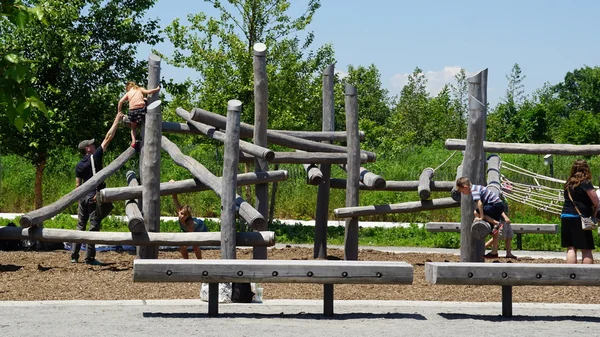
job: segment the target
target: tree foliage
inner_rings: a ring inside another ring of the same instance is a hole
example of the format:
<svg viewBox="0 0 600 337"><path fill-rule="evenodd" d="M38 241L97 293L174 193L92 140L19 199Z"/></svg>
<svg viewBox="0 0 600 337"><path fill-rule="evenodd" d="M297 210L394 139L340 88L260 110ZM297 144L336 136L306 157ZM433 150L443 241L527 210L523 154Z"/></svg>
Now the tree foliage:
<svg viewBox="0 0 600 337"><path fill-rule="evenodd" d="M41 180L48 152L57 147L63 146L75 149L79 140L93 137L101 141L116 113L116 103L123 89L126 78L140 82L144 78L145 62L135 61L136 45L142 42L153 44L159 40L157 21L144 19L144 12L154 4L154 0L67 0L38 0L26 4L35 5L43 11L47 24L35 20L18 29L4 26L0 29L0 54L16 54L31 61L32 86L37 92L41 101L52 108L52 113L44 114L32 109L28 123L24 123L20 133L9 122L9 113L0 113L0 146L5 152L19 155L29 160L38 170L36 177L36 207L41 207Z"/></svg>
<svg viewBox="0 0 600 337"><path fill-rule="evenodd" d="M269 78L269 124L270 128L300 130L319 130L322 124L314 117L321 114L320 76L322 69L333 62L333 48L329 45L322 46L315 51L309 49L313 41L313 33L308 31L302 41L298 35L307 28L320 4L319 0L309 0L305 11L297 18L289 17L290 0L229 0L225 2L214 0L204 0L218 11L219 17L209 17L204 13L188 14L189 25L185 25L177 18L164 30L176 49L171 57L165 57L169 63L179 67L185 67L198 71L199 77L188 90L196 94L189 98L189 105L224 114L228 99L238 99L245 103L241 121L254 123L253 88L253 46L259 42L267 45L267 70ZM167 86L167 90L171 90L173 86Z"/></svg>

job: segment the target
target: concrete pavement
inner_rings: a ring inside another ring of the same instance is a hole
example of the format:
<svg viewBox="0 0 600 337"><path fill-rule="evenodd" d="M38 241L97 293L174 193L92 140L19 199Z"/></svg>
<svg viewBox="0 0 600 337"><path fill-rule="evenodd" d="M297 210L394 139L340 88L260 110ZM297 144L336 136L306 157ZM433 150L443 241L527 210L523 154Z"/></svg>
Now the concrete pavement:
<svg viewBox="0 0 600 337"><path fill-rule="evenodd" d="M334 318L325 318L322 314L323 306L321 301L299 300L268 300L263 303L241 304L220 304L218 317L207 317L207 303L196 300L134 301L55 301L33 302L0 302L0 330L3 336L187 336L326 336L330 337L367 336L491 336L591 336L595 335L600 327L600 305L550 304L514 303L513 318L501 318L501 303L422 302L402 301L336 301Z"/></svg>

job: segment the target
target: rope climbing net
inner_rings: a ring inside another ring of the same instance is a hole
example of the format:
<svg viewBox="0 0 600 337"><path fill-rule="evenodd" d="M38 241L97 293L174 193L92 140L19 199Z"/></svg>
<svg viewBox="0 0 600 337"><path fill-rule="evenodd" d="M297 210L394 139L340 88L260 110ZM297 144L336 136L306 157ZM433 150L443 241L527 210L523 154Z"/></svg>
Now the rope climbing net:
<svg viewBox="0 0 600 337"><path fill-rule="evenodd" d="M564 200L563 189L558 187L552 187L547 185L554 185L559 186L565 183L562 180L538 174L527 170L510 163L502 161L502 170L506 170L518 175L526 177L531 183L518 182L509 180L503 173L501 176L501 183L504 196L509 200L521 203L540 210L555 214L560 214L562 210L562 203Z"/></svg>

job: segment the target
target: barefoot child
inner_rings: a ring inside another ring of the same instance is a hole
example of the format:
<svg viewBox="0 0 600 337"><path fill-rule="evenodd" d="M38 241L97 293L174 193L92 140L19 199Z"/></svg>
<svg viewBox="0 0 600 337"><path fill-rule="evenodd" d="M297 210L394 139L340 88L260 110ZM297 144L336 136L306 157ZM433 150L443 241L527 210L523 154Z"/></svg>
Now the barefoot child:
<svg viewBox="0 0 600 337"><path fill-rule="evenodd" d="M120 113L122 106L125 101L129 101L129 111L127 115L130 122L131 134L132 141L131 146L135 148L136 138L136 133L137 123L142 121L144 119L146 112L146 104L144 99L144 95L156 93L160 90L160 86L150 90L137 86L135 82L129 81L126 86L126 94L118 101L118 113Z"/></svg>

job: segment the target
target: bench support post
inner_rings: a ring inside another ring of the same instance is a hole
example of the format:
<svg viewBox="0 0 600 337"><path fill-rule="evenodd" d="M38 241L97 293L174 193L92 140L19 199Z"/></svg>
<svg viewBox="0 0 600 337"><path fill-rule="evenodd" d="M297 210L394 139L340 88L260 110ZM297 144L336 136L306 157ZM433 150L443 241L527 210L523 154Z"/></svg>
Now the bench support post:
<svg viewBox="0 0 600 337"><path fill-rule="evenodd" d="M333 317L334 313L334 285L332 284L324 284L324 316L329 317Z"/></svg>
<svg viewBox="0 0 600 337"><path fill-rule="evenodd" d="M512 317L512 286L502 286L502 316L505 317Z"/></svg>
<svg viewBox="0 0 600 337"><path fill-rule="evenodd" d="M517 250L522 250L522 234L518 233L517 235L516 233L516 238Z"/></svg>
<svg viewBox="0 0 600 337"><path fill-rule="evenodd" d="M218 309L219 301L218 303L219 295L219 283L209 283L209 295L208 312L208 316L212 317L216 317L218 314Z"/></svg>

